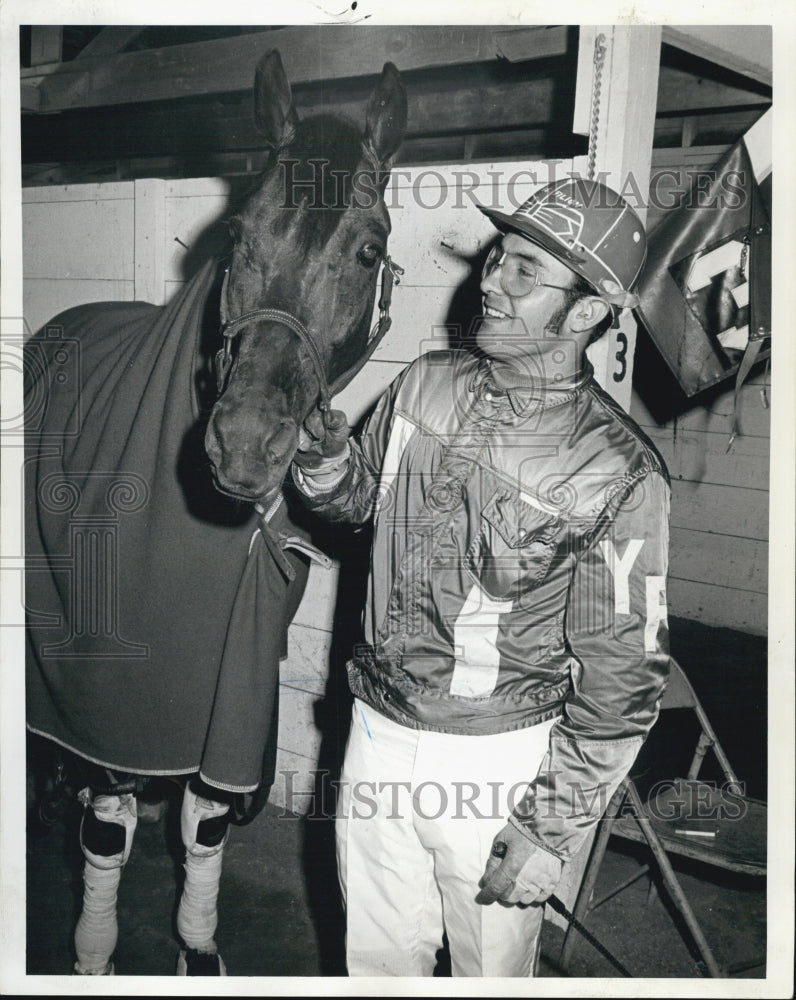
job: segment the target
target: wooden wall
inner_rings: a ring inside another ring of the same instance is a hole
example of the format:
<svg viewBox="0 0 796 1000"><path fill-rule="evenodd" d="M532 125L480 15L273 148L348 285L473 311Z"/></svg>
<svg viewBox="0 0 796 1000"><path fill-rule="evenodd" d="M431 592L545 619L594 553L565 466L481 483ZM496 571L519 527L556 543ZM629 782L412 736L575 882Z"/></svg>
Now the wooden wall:
<svg viewBox="0 0 796 1000"><path fill-rule="evenodd" d="M220 222L228 211L229 185L221 179L166 181L157 180L25 189L23 193L25 316L32 331L65 307L99 299L166 301L216 246ZM768 412L759 404L759 378L744 389L742 399L743 435L727 453L731 394L720 395L707 410L700 405L680 419L660 427L636 395L630 410L658 445L669 466L674 485L669 613L714 625L765 633L768 502ZM534 163L535 179L528 174L529 165L509 163L407 168L396 171L387 193L394 227L388 251L406 272L393 297L393 327L367 366L335 401L355 424L402 367L422 350L448 345L450 320L469 316L465 290L471 269L469 261L491 237L493 229L472 202L502 204L509 192L517 205L538 185L581 165L572 161ZM291 628L289 656L282 666L278 770L292 776L277 783L271 799L301 813L309 807L322 736L314 711L327 688L339 568L336 563L329 571L313 565L308 589Z"/></svg>
<svg viewBox="0 0 796 1000"><path fill-rule="evenodd" d="M760 374L747 382L741 392L739 412L743 432L728 450L733 399L732 390L725 391L706 408L702 406L660 427L653 419L639 397L635 394L630 412L662 452L672 479L672 507L669 586L669 614L761 635L767 632L770 411L764 405L761 392L767 389L768 377Z"/></svg>
<svg viewBox="0 0 796 1000"><path fill-rule="evenodd" d="M95 185L91 184L52 188L29 188L23 192L23 234L24 314L27 327L33 332L58 312L75 305L93 301L134 299L134 182Z"/></svg>

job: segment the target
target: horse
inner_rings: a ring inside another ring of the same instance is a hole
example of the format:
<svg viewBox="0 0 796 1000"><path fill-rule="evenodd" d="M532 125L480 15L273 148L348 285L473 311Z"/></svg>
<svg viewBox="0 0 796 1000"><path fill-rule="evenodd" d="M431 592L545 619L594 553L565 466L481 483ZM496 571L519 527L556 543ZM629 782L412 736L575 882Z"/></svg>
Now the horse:
<svg viewBox="0 0 796 1000"><path fill-rule="evenodd" d="M26 726L77 763L82 781L83 906L74 935L76 974L111 975L117 939L116 894L137 823L137 798L153 775L185 782L181 819L186 871L176 924L182 942L177 974L227 974L215 943L220 866L231 819L247 820L263 805L274 778L280 656L307 579L308 555L324 560L289 511L288 470L301 436L321 434L331 398L361 368L389 326L389 296L397 268L386 254L390 223L383 197L392 160L404 136L407 112L405 90L394 64L386 62L367 106L364 127L327 112L301 120L277 50L268 51L258 63L254 81L254 118L268 149L264 169L242 207L230 220L231 250L224 261L209 260L166 306L123 302L82 305L63 312L27 342L25 364L26 442ZM379 321L370 329L380 273L382 277Z"/></svg>

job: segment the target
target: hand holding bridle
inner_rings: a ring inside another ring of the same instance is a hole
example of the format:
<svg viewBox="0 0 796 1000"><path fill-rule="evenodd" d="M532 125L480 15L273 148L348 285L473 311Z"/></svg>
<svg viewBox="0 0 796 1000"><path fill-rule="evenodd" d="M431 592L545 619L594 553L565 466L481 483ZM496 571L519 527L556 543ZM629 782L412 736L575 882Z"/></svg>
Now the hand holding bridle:
<svg viewBox="0 0 796 1000"><path fill-rule="evenodd" d="M306 473L313 476L327 474L339 471L347 460L350 449L348 442L350 431L346 414L340 410L323 411L316 409L308 416L300 430L299 448L294 457L294 462Z"/></svg>

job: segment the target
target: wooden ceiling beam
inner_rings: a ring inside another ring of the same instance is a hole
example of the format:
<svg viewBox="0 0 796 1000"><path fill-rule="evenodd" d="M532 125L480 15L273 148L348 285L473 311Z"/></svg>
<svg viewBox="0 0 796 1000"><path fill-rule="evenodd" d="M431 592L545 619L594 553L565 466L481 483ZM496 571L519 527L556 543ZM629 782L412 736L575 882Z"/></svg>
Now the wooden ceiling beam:
<svg viewBox="0 0 796 1000"><path fill-rule="evenodd" d="M132 41L146 30L147 25L136 25L130 26L112 25L104 28L82 48L80 52L75 56L75 60L82 60L89 57L96 57L107 56L119 53Z"/></svg>
<svg viewBox="0 0 796 1000"><path fill-rule="evenodd" d="M260 56L270 47L279 48L288 78L293 84L379 74L385 61L392 61L403 71L459 65L502 58L529 59L566 54L569 34L567 26L510 29L487 26L359 26L329 25L314 27L293 27L208 41L101 57L95 56L46 67L47 76L41 85L40 112L50 112L81 107L96 107L251 90L254 68ZM42 75L46 68L40 66L22 75Z"/></svg>
<svg viewBox="0 0 796 1000"><path fill-rule="evenodd" d="M22 165L23 186L79 183L130 178L155 177L164 178L223 176L228 177L254 175L264 168L266 158L264 151L211 152L183 155L143 157L120 157L116 159L53 163L45 162ZM484 159L507 158L526 160L546 155L552 149L552 156L565 158L575 152L567 145L568 137L561 135L561 146L551 147L548 133L543 128L506 132L408 138L402 145L395 164L398 168L411 164L463 163L474 158Z"/></svg>
<svg viewBox="0 0 796 1000"><path fill-rule="evenodd" d="M715 109L709 113L678 116L660 116L656 119L655 130L655 145L662 146L669 145L679 147L686 147L694 144L705 145L698 140L701 135L708 133L725 136L728 143L746 132L765 111L762 105L739 109L732 109L725 111Z"/></svg>
<svg viewBox="0 0 796 1000"><path fill-rule="evenodd" d="M157 105L120 106L112 109L80 110L44 118L33 115L23 115L23 158L26 162L57 159L100 158L106 155L145 156L192 150L235 150L258 149L262 142L252 122L251 99L248 95L224 103L204 100ZM549 76L491 84L473 76L455 89L432 90L427 87L410 90L408 133L409 137L554 126L562 117L562 110L573 98L567 87L568 74L562 73L556 78ZM660 141L664 132L680 134L683 114L703 112L702 128L712 115L717 126L728 122L722 104L742 115L758 115L766 102L761 96L698 79L678 70L661 67L656 135ZM361 123L370 87L364 82L345 87L345 98L317 86L298 86L295 91L297 108L302 116L319 111L339 111ZM676 115L679 120L676 125L665 120Z"/></svg>
<svg viewBox="0 0 796 1000"><path fill-rule="evenodd" d="M163 106L104 109L50 116L23 116L22 139L23 162L94 159L106 157L166 155L176 153L245 150L262 148L262 139L253 122L250 97L230 102L193 102ZM408 137L528 127L549 127L557 121L556 108L568 98L552 77L543 77L522 81L409 94ZM296 106L301 117L324 111L341 113L363 123L368 90L363 88L361 93L348 94L344 100L319 101L317 93L296 93Z"/></svg>
<svg viewBox="0 0 796 1000"><path fill-rule="evenodd" d="M712 79L694 75L686 70L662 65L660 69L657 105L657 113L700 111L759 104L766 99L758 87L748 90L738 86L731 86Z"/></svg>
<svg viewBox="0 0 796 1000"><path fill-rule="evenodd" d="M68 160L53 163L49 160L47 150L43 149L40 159L27 161L22 165L23 185L40 184L78 183L87 179L118 178L116 163L125 162L131 176L163 176L167 177L233 175L257 172L263 167L265 154L259 149L221 151L214 147L192 153L120 156L118 160L101 159L110 150L97 148L94 152L96 159ZM566 136L560 135L553 143L556 151L551 152L550 129L517 129L459 135L410 137L403 143L397 163L406 163L456 160L465 161L469 158L499 157L526 158L541 149L543 155L570 155L574 152L565 145ZM657 118L653 162L656 167L673 166L681 170L688 161L687 156L700 156L708 162L716 161L736 138L747 130L761 113L759 108L701 116ZM685 151L682 147L683 126L686 120L694 121L697 140L707 130L711 133L713 145L709 148L702 146ZM472 154L466 155L466 141Z"/></svg>
<svg viewBox="0 0 796 1000"><path fill-rule="evenodd" d="M664 26L662 37L663 42L768 86L772 86L772 25L756 25L710 25Z"/></svg>
<svg viewBox="0 0 796 1000"><path fill-rule="evenodd" d="M106 58L119 52L146 29L146 25L135 25L128 27L121 25L114 25L104 29L79 51L73 61L59 64L63 66L78 67L78 71L92 59ZM59 105L70 98L78 79L73 72L66 74L51 71L53 67L49 65L47 75L39 79L35 101L22 104L22 111L39 111ZM25 82L24 73L22 83L24 88Z"/></svg>
<svg viewBox="0 0 796 1000"><path fill-rule="evenodd" d="M526 60L560 56L567 53L567 26L547 26L545 27L521 27L495 31L494 38L497 55L511 62L520 62Z"/></svg>

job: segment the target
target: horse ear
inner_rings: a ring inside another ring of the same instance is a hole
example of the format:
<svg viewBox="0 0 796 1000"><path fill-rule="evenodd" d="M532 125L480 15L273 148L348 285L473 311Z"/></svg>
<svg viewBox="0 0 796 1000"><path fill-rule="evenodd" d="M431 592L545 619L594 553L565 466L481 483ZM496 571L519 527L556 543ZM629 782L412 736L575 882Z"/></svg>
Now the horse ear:
<svg viewBox="0 0 796 1000"><path fill-rule="evenodd" d="M381 165L386 165L401 144L407 126L407 104L406 93L398 71L392 61L384 64L380 79L369 101L366 116L365 144L376 155Z"/></svg>
<svg viewBox="0 0 796 1000"><path fill-rule="evenodd" d="M299 117L294 107L290 84L285 74L279 52L271 49L261 58L256 70L254 88L254 118L256 126L264 136L267 145L277 149L289 144L299 123Z"/></svg>

